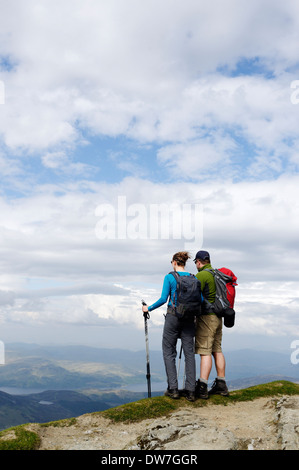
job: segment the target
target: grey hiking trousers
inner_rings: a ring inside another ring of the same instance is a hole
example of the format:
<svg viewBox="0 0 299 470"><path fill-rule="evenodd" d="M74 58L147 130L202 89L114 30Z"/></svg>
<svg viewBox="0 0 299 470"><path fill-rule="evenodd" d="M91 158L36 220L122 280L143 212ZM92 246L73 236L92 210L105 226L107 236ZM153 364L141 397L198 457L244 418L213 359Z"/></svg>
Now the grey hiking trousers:
<svg viewBox="0 0 299 470"><path fill-rule="evenodd" d="M194 392L195 388L196 375L195 368L195 351L194 347L195 329L195 323L193 319L179 319L174 315L168 312L165 317L162 344L163 357L166 371L168 386L169 389L178 389L178 381L176 364L177 346L177 339L181 339L185 360L185 371L186 375L185 386L186 390Z"/></svg>

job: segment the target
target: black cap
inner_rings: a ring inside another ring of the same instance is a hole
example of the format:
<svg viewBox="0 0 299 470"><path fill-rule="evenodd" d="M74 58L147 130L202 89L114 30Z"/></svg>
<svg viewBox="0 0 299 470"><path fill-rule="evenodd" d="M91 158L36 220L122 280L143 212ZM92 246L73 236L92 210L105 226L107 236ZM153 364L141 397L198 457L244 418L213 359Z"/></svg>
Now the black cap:
<svg viewBox="0 0 299 470"><path fill-rule="evenodd" d="M194 260L193 261L197 260L195 259L208 260L206 259L210 260L210 256L208 252L203 250L199 251L198 251Z"/></svg>

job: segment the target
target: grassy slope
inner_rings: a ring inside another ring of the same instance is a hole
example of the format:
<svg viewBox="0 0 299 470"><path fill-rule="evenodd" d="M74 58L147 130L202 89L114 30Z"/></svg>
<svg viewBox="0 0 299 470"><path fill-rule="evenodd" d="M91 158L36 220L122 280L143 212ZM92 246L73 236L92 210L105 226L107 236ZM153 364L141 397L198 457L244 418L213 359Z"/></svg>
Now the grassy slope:
<svg viewBox="0 0 299 470"><path fill-rule="evenodd" d="M225 405L236 402L253 400L257 398L266 397L278 397L282 395L299 395L299 385L288 381L277 381L269 383L255 386L245 389L230 392L230 397L211 396L209 400L198 400L192 404L184 399L175 400L162 396L144 399L99 412L103 416L110 419L115 422L125 422L129 423L151 418L155 418L166 415L179 408L185 406L196 407L207 406L211 403L214 404ZM0 450L33 450L38 448L39 444L39 437L36 433L26 430L26 425L8 429L0 433ZM61 426L70 425L75 424L75 418L70 420L63 420L42 425Z"/></svg>

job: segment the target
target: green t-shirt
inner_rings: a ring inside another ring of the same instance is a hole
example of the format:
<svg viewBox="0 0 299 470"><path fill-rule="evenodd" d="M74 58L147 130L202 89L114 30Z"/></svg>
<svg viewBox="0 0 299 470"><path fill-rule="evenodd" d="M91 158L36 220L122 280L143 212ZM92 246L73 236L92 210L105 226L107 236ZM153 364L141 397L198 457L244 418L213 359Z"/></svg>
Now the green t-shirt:
<svg viewBox="0 0 299 470"><path fill-rule="evenodd" d="M196 275L197 279L199 279L201 283L201 287L203 296L206 299L211 303L215 302L216 289L214 277L210 272L206 271L206 269L213 269L211 265L212 264L207 264L200 268L200 269Z"/></svg>

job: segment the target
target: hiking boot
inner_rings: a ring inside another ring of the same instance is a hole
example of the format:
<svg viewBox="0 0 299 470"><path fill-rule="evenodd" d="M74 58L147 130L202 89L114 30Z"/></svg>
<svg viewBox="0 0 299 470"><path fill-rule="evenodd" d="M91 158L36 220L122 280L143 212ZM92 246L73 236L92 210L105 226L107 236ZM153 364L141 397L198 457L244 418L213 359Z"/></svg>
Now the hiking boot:
<svg viewBox="0 0 299 470"><path fill-rule="evenodd" d="M180 396L178 390L179 389L171 389L167 388L167 389L164 394L164 395L174 399L176 399L180 398Z"/></svg>
<svg viewBox="0 0 299 470"><path fill-rule="evenodd" d="M193 391L189 391L189 390L184 389L180 391L180 395L186 398L188 401L193 402L195 401L195 393Z"/></svg>
<svg viewBox="0 0 299 470"><path fill-rule="evenodd" d="M223 396L228 396L229 394L229 393L225 380L218 379L216 378L213 383L212 386L211 390L207 393L209 393L209 395L217 394Z"/></svg>
<svg viewBox="0 0 299 470"><path fill-rule="evenodd" d="M204 399L208 399L209 397L207 386L207 384L198 380L196 383L195 392L195 396L198 398Z"/></svg>

